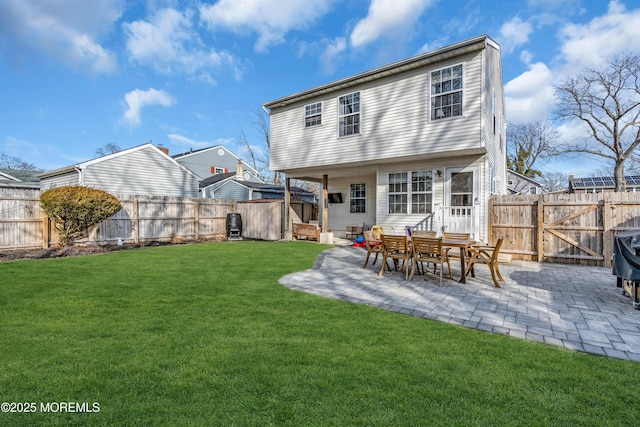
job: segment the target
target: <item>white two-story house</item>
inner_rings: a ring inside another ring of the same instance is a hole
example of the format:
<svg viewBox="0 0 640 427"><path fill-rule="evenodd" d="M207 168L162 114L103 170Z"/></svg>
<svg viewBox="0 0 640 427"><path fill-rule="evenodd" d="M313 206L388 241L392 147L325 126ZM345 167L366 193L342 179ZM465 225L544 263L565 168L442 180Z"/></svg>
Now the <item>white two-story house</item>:
<svg viewBox="0 0 640 427"><path fill-rule="evenodd" d="M386 233L404 234L406 226L445 231L470 232L476 240L487 241L487 207L490 194L506 194L505 113L500 48L490 37L483 35L266 103L264 107L270 112L270 168L291 178L321 182L323 187L320 217L323 231L333 231L336 236L343 235L347 226L359 224L382 226Z"/></svg>

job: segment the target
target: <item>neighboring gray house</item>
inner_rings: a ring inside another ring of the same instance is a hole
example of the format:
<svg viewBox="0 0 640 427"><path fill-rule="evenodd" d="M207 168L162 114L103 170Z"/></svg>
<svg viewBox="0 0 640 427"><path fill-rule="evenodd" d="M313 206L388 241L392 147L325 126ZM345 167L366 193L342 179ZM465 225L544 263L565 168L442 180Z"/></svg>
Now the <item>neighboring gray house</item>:
<svg viewBox="0 0 640 427"><path fill-rule="evenodd" d="M39 182L36 176L37 172L33 171L27 171L8 169L0 169L0 186L4 187L21 188L39 188Z"/></svg>
<svg viewBox="0 0 640 427"><path fill-rule="evenodd" d="M543 185L530 178L511 170L507 170L507 188L510 194L538 194L542 193Z"/></svg>
<svg viewBox="0 0 640 427"><path fill-rule="evenodd" d="M243 162L238 162L236 172L232 173L222 173L214 175L205 179L200 182L200 190L203 198L231 199L238 201L246 201L268 199L284 199L284 187L265 183L259 180L245 180L246 175L243 170ZM294 186L291 190L291 197L298 200L309 203L315 203L315 194Z"/></svg>
<svg viewBox="0 0 640 427"><path fill-rule="evenodd" d="M286 174L287 179L298 179L322 183L324 196L320 203L323 232L332 229L336 236L344 237L347 226L356 224L379 225L393 233L404 233L405 227L428 223L433 216L438 217L437 229L473 233L475 240L485 241L488 235L486 211L490 195L507 193L506 185L505 128L506 122L500 46L488 36L483 35L330 83L280 98L264 104L270 113L270 169Z"/></svg>
<svg viewBox="0 0 640 427"><path fill-rule="evenodd" d="M191 170L199 176L204 179L216 174L235 173L238 162L242 162L243 174L245 180L250 181L262 182L256 169L252 167L222 145L219 145L198 150L193 150L185 153L177 154L172 156L176 161Z"/></svg>
<svg viewBox="0 0 640 427"><path fill-rule="evenodd" d="M82 185L102 189L110 193L194 197L198 197L198 184L200 180L199 176L179 163L150 142L142 145L73 165L39 174L42 190L67 185Z"/></svg>

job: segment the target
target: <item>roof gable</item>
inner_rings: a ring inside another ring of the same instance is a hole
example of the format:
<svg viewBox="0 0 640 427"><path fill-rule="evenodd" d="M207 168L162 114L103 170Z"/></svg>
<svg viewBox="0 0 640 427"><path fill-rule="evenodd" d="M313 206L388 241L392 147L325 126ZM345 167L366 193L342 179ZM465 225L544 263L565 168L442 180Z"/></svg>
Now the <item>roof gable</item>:
<svg viewBox="0 0 640 427"><path fill-rule="evenodd" d="M249 168L253 174L257 176L259 172L253 167L234 153L222 145L217 145L215 146L209 147L173 155L172 158L176 159L176 160L185 158L196 155L200 155L212 151L223 150L238 161L242 161L243 165L243 168Z"/></svg>
<svg viewBox="0 0 640 427"><path fill-rule="evenodd" d="M201 179L198 175L179 163L157 147L151 143L146 143L141 145L103 156L73 165L38 174L39 178L43 179L75 171L81 171L95 164L119 158L141 150L150 149L154 151L179 168L193 177L197 180Z"/></svg>
<svg viewBox="0 0 640 427"><path fill-rule="evenodd" d="M512 170L508 169L507 172L508 175L511 175L518 179L522 181L523 180L528 182L539 187L543 187L544 186L540 183L536 181L531 178L525 176Z"/></svg>
<svg viewBox="0 0 640 427"><path fill-rule="evenodd" d="M312 98L320 95L338 90L344 90L363 83L400 73L444 60L448 58L459 56L467 53L483 49L488 45L500 50L499 45L486 35L481 35L455 44L414 56L410 58L380 67L301 92L274 100L264 104L264 107L270 109L280 107L284 107L293 103Z"/></svg>

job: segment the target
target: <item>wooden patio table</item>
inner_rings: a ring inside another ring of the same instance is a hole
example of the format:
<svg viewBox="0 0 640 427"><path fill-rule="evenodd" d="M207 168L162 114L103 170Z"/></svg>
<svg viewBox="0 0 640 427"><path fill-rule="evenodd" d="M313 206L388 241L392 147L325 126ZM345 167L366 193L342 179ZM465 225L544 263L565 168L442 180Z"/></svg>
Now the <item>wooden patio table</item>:
<svg viewBox="0 0 640 427"><path fill-rule="evenodd" d="M466 267L466 253L468 249L478 242L474 240L463 240L443 239L442 242L443 247L454 248L460 248L461 272L460 283L466 283L466 273L465 275Z"/></svg>

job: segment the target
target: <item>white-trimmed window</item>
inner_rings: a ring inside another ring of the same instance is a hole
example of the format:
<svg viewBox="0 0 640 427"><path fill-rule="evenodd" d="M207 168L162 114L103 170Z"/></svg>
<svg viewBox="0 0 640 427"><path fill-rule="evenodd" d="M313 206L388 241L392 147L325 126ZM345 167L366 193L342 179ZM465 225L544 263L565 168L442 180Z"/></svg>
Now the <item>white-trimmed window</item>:
<svg viewBox="0 0 640 427"><path fill-rule="evenodd" d="M392 214L401 213L407 213L407 198L408 194L407 177L406 171L401 173L390 173L388 176L389 181L388 186L388 213Z"/></svg>
<svg viewBox="0 0 640 427"><path fill-rule="evenodd" d="M538 187L533 186L529 187L529 194L537 194L537 188Z"/></svg>
<svg viewBox="0 0 640 427"><path fill-rule="evenodd" d="M424 213L431 213L432 209L433 179L431 171L415 171L411 173L412 179L410 200L411 198L411 214Z"/></svg>
<svg viewBox="0 0 640 427"><path fill-rule="evenodd" d="M305 106L305 127L310 127L320 125L322 124L322 102L311 104Z"/></svg>
<svg viewBox="0 0 640 427"><path fill-rule="evenodd" d="M359 183L357 184L350 184L350 213L366 213L366 183Z"/></svg>
<svg viewBox="0 0 640 427"><path fill-rule="evenodd" d="M355 92L350 94L339 97L339 109L338 113L339 125L339 136L346 136L360 133L360 92Z"/></svg>
<svg viewBox="0 0 640 427"><path fill-rule="evenodd" d="M414 171L410 172L389 173L388 177L389 181L388 188L388 214L406 213L415 214L426 214L432 212L433 192L433 175L431 171ZM409 186L409 177L411 181Z"/></svg>
<svg viewBox="0 0 640 427"><path fill-rule="evenodd" d="M431 72L431 88L430 111L431 120L437 120L443 118L463 115L462 114L463 84L463 66L460 64Z"/></svg>

